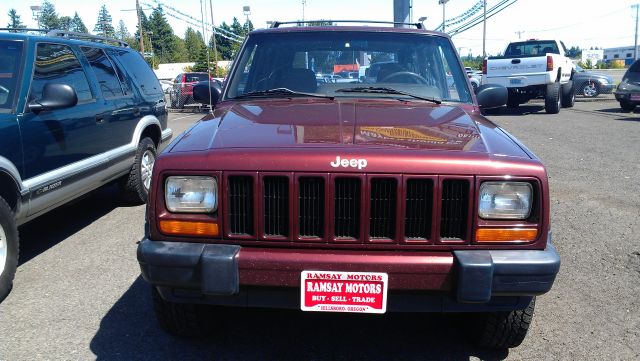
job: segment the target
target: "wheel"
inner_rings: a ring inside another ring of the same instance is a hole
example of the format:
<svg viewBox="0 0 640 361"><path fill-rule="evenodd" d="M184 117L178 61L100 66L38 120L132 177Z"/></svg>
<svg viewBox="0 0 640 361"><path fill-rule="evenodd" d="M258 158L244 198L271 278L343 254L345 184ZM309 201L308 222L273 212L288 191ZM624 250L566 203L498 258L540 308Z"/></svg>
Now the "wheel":
<svg viewBox="0 0 640 361"><path fill-rule="evenodd" d="M569 82L563 85L562 86L562 106L566 108L570 108L574 106L575 102L575 88L574 83L571 79Z"/></svg>
<svg viewBox="0 0 640 361"><path fill-rule="evenodd" d="M156 288L152 286L152 299L156 317L162 329L173 336L184 337L188 337L199 336L207 334L211 328L211 313L207 306L195 304L171 302L163 299Z"/></svg>
<svg viewBox="0 0 640 361"><path fill-rule="evenodd" d="M154 143L150 138L146 137L139 142L134 162L129 174L124 178L121 184L122 189L125 200L134 203L146 203L151 185L152 172L156 157L156 148Z"/></svg>
<svg viewBox="0 0 640 361"><path fill-rule="evenodd" d="M478 93L477 92L478 85L474 82L472 82L471 85L472 85L472 89L474 93Z"/></svg>
<svg viewBox="0 0 640 361"><path fill-rule="evenodd" d="M581 86L580 93L585 97L597 97L600 93L599 85L597 83L593 82L586 82Z"/></svg>
<svg viewBox="0 0 640 361"><path fill-rule="evenodd" d="M626 100L620 100L620 105L622 109L623 110L629 112L634 111L636 104L634 103L632 103Z"/></svg>
<svg viewBox="0 0 640 361"><path fill-rule="evenodd" d="M498 312L492 312L481 314L476 314L476 328L472 327L472 336L477 344L482 347L496 349L503 349L516 347L520 345L524 339L527 333L533 318L535 305L535 296L530 303L525 309L521 310Z"/></svg>
<svg viewBox="0 0 640 361"><path fill-rule="evenodd" d="M520 100L521 100L519 95L515 93L509 93L508 96L507 103L507 107L510 108L517 108L521 104Z"/></svg>
<svg viewBox="0 0 640 361"><path fill-rule="evenodd" d="M170 101L171 108L174 108L174 110L177 106L176 100L174 94L174 92L171 92L169 93Z"/></svg>
<svg viewBox="0 0 640 361"><path fill-rule="evenodd" d="M380 80L380 82L388 82L391 80L389 79L398 78L406 78L411 79L413 83L420 84L429 84L429 81L420 75L416 73L408 71L398 71L400 72L395 72L388 75L383 79Z"/></svg>
<svg viewBox="0 0 640 361"><path fill-rule="evenodd" d="M10 292L18 263L19 251L19 243L18 232L13 212L4 199L0 197L0 302L2 302Z"/></svg>
<svg viewBox="0 0 640 361"><path fill-rule="evenodd" d="M555 114L559 113L561 106L561 87L560 83L555 83L547 85L545 97L545 109L546 113L551 114Z"/></svg>
<svg viewBox="0 0 640 361"><path fill-rule="evenodd" d="M482 114L485 115L498 115L500 112L501 107L495 107L497 108L484 109L482 110Z"/></svg>

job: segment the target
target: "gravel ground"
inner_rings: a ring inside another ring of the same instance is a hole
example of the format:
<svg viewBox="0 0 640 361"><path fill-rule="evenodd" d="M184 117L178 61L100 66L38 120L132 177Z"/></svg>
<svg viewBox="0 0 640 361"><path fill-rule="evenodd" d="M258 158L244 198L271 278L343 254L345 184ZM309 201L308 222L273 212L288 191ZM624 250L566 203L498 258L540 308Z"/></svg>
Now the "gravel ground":
<svg viewBox="0 0 640 361"><path fill-rule="evenodd" d="M140 278L135 254L136 242L142 237L143 207L124 207L118 203L115 187L106 187L73 204L59 209L21 228L22 253L14 290L0 307L0 360L95 359L113 360L204 359L227 360L308 360L535 359L640 359L640 246L637 236L640 232L640 161L640 114L620 113L616 102L610 101L578 102L573 110L563 109L559 115L546 115L539 104L526 105L490 118L519 138L542 159L549 169L551 187L554 242L562 256L562 268L552 292L538 299L534 323L526 340L519 348L495 352L480 350L469 344L463 337L465 319L433 315L388 314L380 317L311 314L294 311L262 310L227 310L221 313L213 336L194 340L172 339L159 329L151 308L148 285ZM170 125L178 133L199 117L177 112L171 116Z"/></svg>

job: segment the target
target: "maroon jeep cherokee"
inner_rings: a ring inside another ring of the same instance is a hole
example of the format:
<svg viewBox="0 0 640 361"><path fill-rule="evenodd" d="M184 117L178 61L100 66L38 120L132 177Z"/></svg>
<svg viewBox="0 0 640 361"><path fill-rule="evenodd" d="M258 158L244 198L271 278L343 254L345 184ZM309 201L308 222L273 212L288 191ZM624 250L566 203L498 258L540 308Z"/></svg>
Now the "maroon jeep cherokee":
<svg viewBox="0 0 640 361"><path fill-rule="evenodd" d="M514 137L481 115L481 110L506 104L507 91L503 87L486 85L473 92L449 37L419 29L339 26L274 28L254 31L246 39L223 90L205 83L195 86L194 96L200 101L213 103L215 110L174 140L156 160L147 212L146 235L137 249L143 277L151 284L159 324L175 335L199 333L211 322L200 315L204 304L258 307L283 307L309 311L383 313L387 311L467 312L475 322L470 334L482 345L496 348L515 347L522 342L532 319L536 296L550 291L561 262L551 242L548 179L543 163ZM344 82L326 82L327 75L359 68L360 78ZM379 71L370 79L362 69L378 63Z"/></svg>

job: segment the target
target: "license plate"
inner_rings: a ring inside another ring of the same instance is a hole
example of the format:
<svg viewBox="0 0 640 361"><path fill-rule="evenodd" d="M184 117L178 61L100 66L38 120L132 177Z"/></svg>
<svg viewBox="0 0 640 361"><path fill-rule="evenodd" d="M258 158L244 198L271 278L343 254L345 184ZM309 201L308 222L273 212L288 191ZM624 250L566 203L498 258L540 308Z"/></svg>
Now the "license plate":
<svg viewBox="0 0 640 361"><path fill-rule="evenodd" d="M301 271L301 310L306 311L333 312L372 313L386 313L388 277L387 273L352 272L315 271Z"/></svg>
<svg viewBox="0 0 640 361"><path fill-rule="evenodd" d="M633 101L640 101L640 94L631 94L630 96L630 100Z"/></svg>
<svg viewBox="0 0 640 361"><path fill-rule="evenodd" d="M513 85L518 85L522 84L522 79L510 79L510 84Z"/></svg>

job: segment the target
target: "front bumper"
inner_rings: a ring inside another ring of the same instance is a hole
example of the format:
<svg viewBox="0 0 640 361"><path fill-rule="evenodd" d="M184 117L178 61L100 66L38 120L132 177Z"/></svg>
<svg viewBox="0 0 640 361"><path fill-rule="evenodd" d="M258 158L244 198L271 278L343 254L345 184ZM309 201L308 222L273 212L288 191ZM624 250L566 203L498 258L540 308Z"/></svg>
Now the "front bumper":
<svg viewBox="0 0 640 361"><path fill-rule="evenodd" d="M252 306L265 306L264 297L271 299L266 306L298 308L299 304L300 273L304 270L386 272L389 276L389 309L394 310L393 304L404 310L417 310L454 311L477 310L498 305L508 308L517 308L534 296L550 291L560 266L560 256L550 242L545 250L459 250L448 252L366 252L357 251L281 249L242 247L235 245L165 242L143 239L139 245L137 255L144 278L159 289L163 297L180 302L195 302ZM251 302L257 296L261 301ZM406 300L415 300L416 305Z"/></svg>

